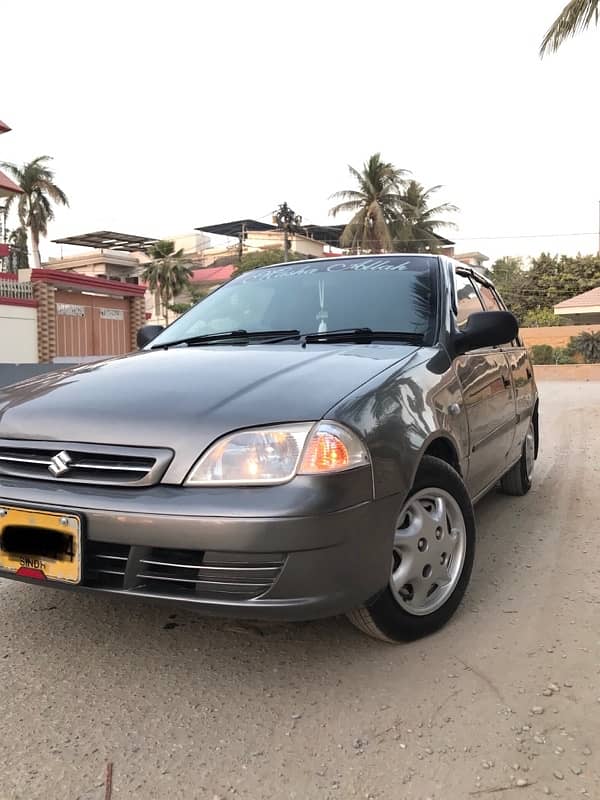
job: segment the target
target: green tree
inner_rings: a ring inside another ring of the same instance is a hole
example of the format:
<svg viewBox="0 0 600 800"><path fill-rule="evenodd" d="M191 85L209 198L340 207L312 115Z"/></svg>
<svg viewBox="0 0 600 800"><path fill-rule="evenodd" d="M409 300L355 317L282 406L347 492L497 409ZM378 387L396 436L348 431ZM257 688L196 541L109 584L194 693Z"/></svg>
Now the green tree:
<svg viewBox="0 0 600 800"><path fill-rule="evenodd" d="M435 206L430 205L432 196L441 189L439 185L426 189L416 180L410 180L402 193L396 221L392 225L394 233L394 248L399 251L406 252L435 252L440 244L437 232L440 228L456 228L455 224L444 219L442 215L456 213L459 209L450 203L446 203Z"/></svg>
<svg viewBox="0 0 600 800"><path fill-rule="evenodd" d="M402 201L402 192L405 182L406 171L397 168L391 163L382 161L380 153L374 153L360 171L349 165L348 170L357 183L357 188L338 191L330 198L342 201L330 209L331 216L349 212L353 215L350 221L346 226L340 239L341 246L350 249L354 252L369 252L373 253L388 252L393 248L393 225L398 218L398 214Z"/></svg>
<svg viewBox="0 0 600 800"><path fill-rule="evenodd" d="M539 257L532 260L530 269L523 273L523 278L518 289L518 299L519 307L523 315L528 311L540 307L553 307L564 300L594 288L600 285L600 257L596 255L570 257L565 255L553 256L543 252Z"/></svg>
<svg viewBox="0 0 600 800"><path fill-rule="evenodd" d="M8 243L11 249L11 267L13 270L24 269L29 269L27 231L25 227L21 226L12 231L8 239Z"/></svg>
<svg viewBox="0 0 600 800"><path fill-rule="evenodd" d="M522 326L527 327L543 327L558 326L562 324L562 318L554 313L553 308L542 308L538 307L525 313L521 322Z"/></svg>
<svg viewBox="0 0 600 800"><path fill-rule="evenodd" d="M600 0L570 0L566 5L545 34L540 47L540 56L542 57L548 53L556 52L566 40L585 30L593 23L597 26L599 17L599 6Z"/></svg>
<svg viewBox="0 0 600 800"><path fill-rule="evenodd" d="M568 350L572 353L582 355L586 363L596 363L600 362L600 331L595 332L589 331L584 331L575 337L571 337L568 344Z"/></svg>
<svg viewBox="0 0 600 800"><path fill-rule="evenodd" d="M21 226L29 230L31 238L33 264L35 268L39 268L41 264L39 245L41 237L47 236L48 228L48 223L54 219L53 203L68 206L68 199L64 192L56 185L53 172L48 165L52 158L48 156L41 156L21 166L9 163L3 163L4 167L8 169L22 190L23 194L11 196L8 200L7 209L16 203L18 216Z"/></svg>
<svg viewBox="0 0 600 800"><path fill-rule="evenodd" d="M491 269L491 276L495 285L507 306L521 323L525 313L521 303L521 288L524 277L523 264L522 259L518 257L508 256L496 260Z"/></svg>
<svg viewBox="0 0 600 800"><path fill-rule="evenodd" d="M283 250L279 249L267 249L248 253L242 256L240 263L236 270L235 275L250 271L263 266L268 266L285 262L285 254ZM301 260L303 256L289 251L287 258L288 261L294 261Z"/></svg>
<svg viewBox="0 0 600 800"><path fill-rule="evenodd" d="M192 271L185 259L183 249L175 251L175 243L170 240L160 240L149 248L148 253L152 260L145 268L142 274L142 278L148 285L151 291L155 293L157 300L157 315L164 315L165 325L169 325L169 307L176 296L189 287Z"/></svg>

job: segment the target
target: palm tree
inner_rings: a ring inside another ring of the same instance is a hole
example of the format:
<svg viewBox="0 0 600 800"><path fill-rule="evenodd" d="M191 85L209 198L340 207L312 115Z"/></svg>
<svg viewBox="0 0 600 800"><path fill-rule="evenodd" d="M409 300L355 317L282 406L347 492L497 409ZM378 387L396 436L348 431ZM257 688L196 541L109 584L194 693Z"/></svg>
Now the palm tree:
<svg viewBox="0 0 600 800"><path fill-rule="evenodd" d="M572 37L586 29L593 23L598 25L600 0L570 0L547 31L540 47L540 56L542 57L548 53L556 52L566 39Z"/></svg>
<svg viewBox="0 0 600 800"><path fill-rule="evenodd" d="M148 252L152 260L146 267L142 274L142 279L146 281L151 291L156 294L157 301L157 313L161 314L161 309L167 326L169 323L169 307L175 297L189 286L192 271L189 265L185 260L183 249L175 251L175 243L170 240L160 240L150 247Z"/></svg>
<svg viewBox="0 0 600 800"><path fill-rule="evenodd" d="M430 206L431 197L443 187L439 185L426 189L417 181L411 180L408 184L400 199L400 212L392 227L394 234L394 243L395 249L405 252L416 252L435 251L439 245L438 229L446 227L457 227L454 223L445 220L441 215L454 213L458 211L457 207L448 203L441 204L437 206Z"/></svg>
<svg viewBox="0 0 600 800"><path fill-rule="evenodd" d="M376 153L369 158L360 171L349 165L348 169L357 182L359 188L336 192L331 198L343 200L329 211L335 217L338 213L349 212L353 213L353 217L346 226L340 239L340 245L353 251L382 252L390 251L392 247L391 225L397 215L397 210L400 204L402 188L405 182L406 170L398 169L391 163L382 161L380 154Z"/></svg>
<svg viewBox="0 0 600 800"><path fill-rule="evenodd" d="M41 265L39 247L40 237L47 235L48 223L54 219L54 212L52 203L68 206L68 200L64 192L54 183L54 172L47 166L52 157L46 156L41 156L20 167L14 164L7 163L3 164L12 174L22 190L23 194L10 197L7 204L7 209L16 201L20 225L30 231L34 267L38 269Z"/></svg>
<svg viewBox="0 0 600 800"><path fill-rule="evenodd" d="M577 353L583 355L584 359L586 363L596 363L600 362L600 331L593 332L589 331L584 331L577 336L571 338L567 347L571 353Z"/></svg>

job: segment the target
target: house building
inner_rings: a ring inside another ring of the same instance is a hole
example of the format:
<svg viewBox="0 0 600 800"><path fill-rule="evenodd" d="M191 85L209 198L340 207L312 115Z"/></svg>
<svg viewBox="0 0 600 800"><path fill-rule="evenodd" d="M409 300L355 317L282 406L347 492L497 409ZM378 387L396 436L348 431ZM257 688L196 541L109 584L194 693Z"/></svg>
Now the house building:
<svg viewBox="0 0 600 800"><path fill-rule="evenodd" d="M490 260L488 256L478 251L470 252L454 255L455 259L467 265L471 266L483 275L487 275L489 273L489 269L485 266L485 262Z"/></svg>
<svg viewBox="0 0 600 800"><path fill-rule="evenodd" d="M63 271L111 281L119 281L130 284L139 285L143 283L142 273L150 260L146 250L158 239L106 231L97 231L91 233L54 240L55 244L65 245L89 249L59 258L52 258L41 266L57 271ZM173 241L176 250L182 249L188 262L202 264L202 252L209 243L209 238L203 234L195 232L165 238ZM145 296L145 313L148 321L159 324L163 322L155 295L147 289Z"/></svg>
<svg viewBox="0 0 600 800"><path fill-rule="evenodd" d="M595 288L561 302L554 306L554 314L562 317L567 321L574 325L600 324L600 287Z"/></svg>

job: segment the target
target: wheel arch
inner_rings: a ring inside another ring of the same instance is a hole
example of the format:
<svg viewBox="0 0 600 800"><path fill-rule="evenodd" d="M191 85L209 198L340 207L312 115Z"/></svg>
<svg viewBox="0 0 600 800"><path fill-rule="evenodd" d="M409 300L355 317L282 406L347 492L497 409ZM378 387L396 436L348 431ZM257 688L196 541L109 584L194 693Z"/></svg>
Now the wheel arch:
<svg viewBox="0 0 600 800"><path fill-rule="evenodd" d="M427 443L421 455L421 461L424 456L432 456L438 458L453 467L458 474L462 476L462 471L457 447L450 437L443 434L439 434L430 439Z"/></svg>

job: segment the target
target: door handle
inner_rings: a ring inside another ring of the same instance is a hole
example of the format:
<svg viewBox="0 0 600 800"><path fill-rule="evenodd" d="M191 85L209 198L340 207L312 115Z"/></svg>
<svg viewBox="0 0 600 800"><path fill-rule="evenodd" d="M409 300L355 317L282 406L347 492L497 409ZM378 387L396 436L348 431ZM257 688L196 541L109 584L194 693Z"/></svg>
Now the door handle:
<svg viewBox="0 0 600 800"><path fill-rule="evenodd" d="M502 379L504 387L504 388L508 388L511 386L511 382L510 378L506 378L503 374Z"/></svg>

